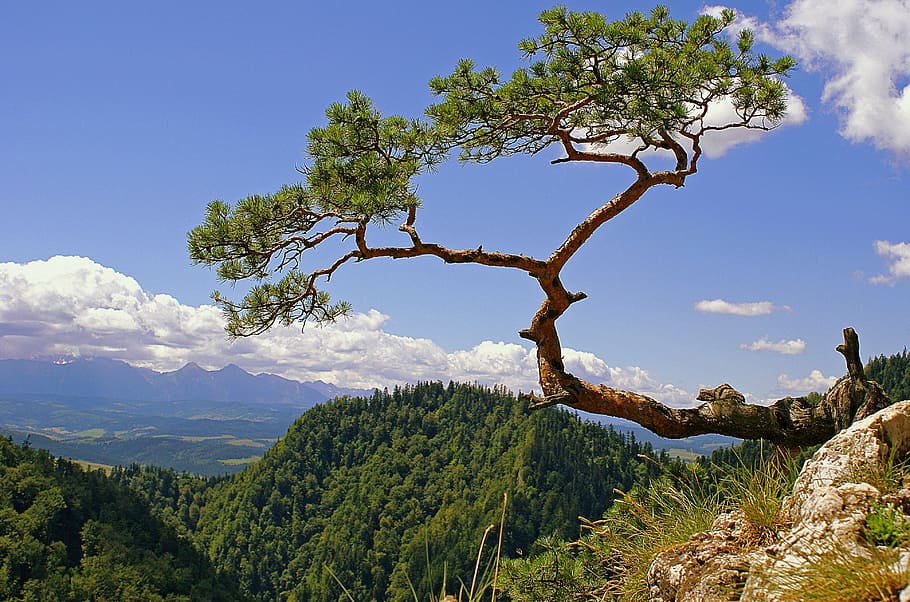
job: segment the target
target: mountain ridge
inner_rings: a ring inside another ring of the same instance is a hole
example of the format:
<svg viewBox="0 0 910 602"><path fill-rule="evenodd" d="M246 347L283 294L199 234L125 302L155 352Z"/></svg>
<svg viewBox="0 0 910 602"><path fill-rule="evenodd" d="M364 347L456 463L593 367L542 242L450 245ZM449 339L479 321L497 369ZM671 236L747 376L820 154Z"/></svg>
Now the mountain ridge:
<svg viewBox="0 0 910 602"><path fill-rule="evenodd" d="M0 359L0 395L60 395L116 399L132 401L206 401L260 403L275 403L306 407L340 395L370 395L372 390L348 388L320 381L302 382L267 373L252 374L232 363L216 370L206 370L194 362L189 362L176 371L160 372L104 357L93 357L68 360L12 359Z"/></svg>

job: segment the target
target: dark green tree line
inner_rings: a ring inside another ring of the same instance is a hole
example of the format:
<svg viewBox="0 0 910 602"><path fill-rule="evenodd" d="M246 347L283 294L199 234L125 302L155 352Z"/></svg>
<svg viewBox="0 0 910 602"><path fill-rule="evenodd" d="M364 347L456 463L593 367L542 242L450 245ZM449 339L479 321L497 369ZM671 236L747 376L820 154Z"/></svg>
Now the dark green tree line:
<svg viewBox="0 0 910 602"><path fill-rule="evenodd" d="M96 471L85 472L78 464L50 456L47 452L13 444L10 440L0 438L0 600L95 601L147 600L152 601L243 600L234 585L216 574L207 558L151 513L148 505L140 497Z"/></svg>
<svg viewBox="0 0 910 602"><path fill-rule="evenodd" d="M261 461L216 487L201 513L197 539L221 570L237 577L243 589L262 601L278 598L333 600L343 598L336 577L359 600L411 600L411 584L422 596L441 588L445 566L449 590L455 589L458 577L468 583L482 533L488 524L499 524L504 492L510 495L504 530L504 553L510 556L529 551L537 537L556 533L569 538L578 534L578 515L600 515L612 502L615 488L627 488L661 471L659 460L644 461L639 454L653 454L649 446L630 442L626 436L594 424L584 424L564 410L527 414L527 405L502 391L455 384L426 383L374 394L370 399L343 399L313 408L301 417Z"/></svg>

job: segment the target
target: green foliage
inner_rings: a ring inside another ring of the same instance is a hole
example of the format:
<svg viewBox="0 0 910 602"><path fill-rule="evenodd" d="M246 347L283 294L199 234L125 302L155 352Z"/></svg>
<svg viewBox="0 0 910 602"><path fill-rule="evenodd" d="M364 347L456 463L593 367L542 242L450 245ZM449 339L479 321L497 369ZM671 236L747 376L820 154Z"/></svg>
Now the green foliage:
<svg viewBox="0 0 910 602"><path fill-rule="evenodd" d="M782 527L781 510L783 499L792 492L792 488L802 464L799 457L779 453L756 464L738 463L727 468L720 482L721 495L728 505L741 511L747 522L755 531L755 536L758 542L768 541Z"/></svg>
<svg viewBox="0 0 910 602"><path fill-rule="evenodd" d="M233 336L260 334L276 322L286 325L311 319L317 322L330 322L349 311L348 303L331 303L329 295L315 287L316 278L330 276L334 267L307 273L299 270L301 254L334 236L349 238L370 223L384 225L420 204L411 179L442 160L435 146L436 136L426 123L395 116L383 118L364 95L354 90L348 94L347 103L335 103L326 110L327 126L310 130L306 152L311 162L304 170L305 182L283 187L275 195L252 195L232 206L219 200L208 204L205 222L188 233L188 249L195 262L217 267L218 278L229 283L249 278L257 281L240 303L231 303L217 292L212 296L225 312L228 332ZM284 276L273 282L267 279L284 271ZM356 256L348 252L343 261Z"/></svg>
<svg viewBox="0 0 910 602"><path fill-rule="evenodd" d="M110 480L140 495L157 517L183 537L190 538L197 528L200 514L208 499L212 488L223 479L203 477L184 472L179 473L171 469L133 464L127 467L117 466L112 468L109 474Z"/></svg>
<svg viewBox="0 0 910 602"><path fill-rule="evenodd" d="M910 399L910 355L905 348L901 353L892 355L887 358L883 355L870 359L865 368L865 373L868 378L881 384L892 401L897 401Z"/></svg>
<svg viewBox="0 0 910 602"><path fill-rule="evenodd" d="M627 488L660 472L660 464L637 457L652 450L618 433L593 424L582 423L566 411L550 410L528 413L527 406L502 390L452 384L428 383L375 394L371 399L339 399L306 412L260 462L209 490L199 516L197 539L221 570L236 577L242 589L261 601L287 596L291 599L348 599L339 582L355 600L413 600L412 586L421 600L440 591L457 592L462 582L470 588L481 535L489 524L502 524L501 499L510 492L502 543L502 556L514 556L531 549L536 538L554 533L565 538L578 536L578 515L599 516L611 504L614 488ZM497 554L490 538L481 552L480 568L491 565Z"/></svg>
<svg viewBox="0 0 910 602"><path fill-rule="evenodd" d="M108 601L131 600L242 600L234 585L217 575L205 557L149 512L148 506L137 496L99 472L85 472L77 464L53 457L43 451L17 446L7 439L0 439L0 600L89 600Z"/></svg>
<svg viewBox="0 0 910 602"><path fill-rule="evenodd" d="M874 504L866 518L865 525L865 537L872 545L894 547L910 547L910 519L891 504Z"/></svg>
<svg viewBox="0 0 910 602"><path fill-rule="evenodd" d="M519 43L531 65L514 72L506 82L494 68L475 70L473 62L464 59L451 76L434 78L429 84L434 93L444 96L444 101L427 109L437 128L462 147L462 159L485 162L504 155L538 152L550 144L562 142L557 130L572 131L577 141L602 144L621 139L636 141L644 147L665 148L666 135L691 136L700 128L696 117L709 100L731 99L742 121L755 120L765 127L773 126L785 113L786 90L777 76L786 74L795 65L788 56L776 61L752 53L752 34L743 31L734 50L720 34L733 20L733 11L726 11L720 20L705 14L690 25L670 18L666 7L658 7L648 16L636 11L615 22L608 22L603 14L573 12L561 6L541 13L539 19L546 33Z"/></svg>
<svg viewBox="0 0 910 602"><path fill-rule="evenodd" d="M312 129L309 134L307 152L312 164L305 169L308 191L319 211L387 223L419 203L411 178L423 172L443 158L435 150L435 133L427 123L396 116L383 118L368 98L357 90L347 94L347 103L333 103L326 112L328 126Z"/></svg>
<svg viewBox="0 0 910 602"><path fill-rule="evenodd" d="M579 550L562 540L554 537L544 537L536 543L531 555L525 558L510 559L503 564L502 583L508 598L514 602L534 602L538 601L557 602L567 602L578 599L580 593L590 590L598 575L598 560L594 552L588 553L586 549Z"/></svg>
<svg viewBox="0 0 910 602"><path fill-rule="evenodd" d="M506 79L494 68L476 69L470 60L461 60L451 75L432 78L430 89L441 101L427 108L425 118L384 117L360 91L350 91L345 102L332 104L326 111L326 125L310 130L306 148L308 162L301 170L306 179L269 195L252 195L232 206L220 200L209 204L204 222L187 235L191 260L215 268L220 279L232 283L250 278L253 284L243 299L236 303L215 292L214 300L224 311L230 336L258 335L277 323L332 321L349 311L348 303L334 303L320 287L345 263L380 257L414 257L432 253L450 262L446 247L423 243L413 226L420 200L413 179L429 172L457 150L462 161L486 162L517 153L533 154L554 143L562 145L568 155L562 160L622 163L632 168L651 185L680 184L697 170L701 137L714 129L775 127L785 113L787 91L781 80L795 65L789 56L774 60L752 51L752 35L744 30L733 48L722 32L733 21L733 11L725 11L721 19L703 15L690 24L670 18L668 9L659 6L648 16L636 11L613 23L598 13L577 13L558 7L539 14L544 33L518 44L528 62ZM366 233L399 220L408 246L369 248ZM639 154L649 148L674 157L676 169L654 179ZM529 270L529 258L519 255L489 257L462 255L457 260ZM731 101L737 114L724 124L705 123L710 104ZM633 142L634 151L615 153L605 146L614 141ZM315 250L330 247L329 258Z"/></svg>

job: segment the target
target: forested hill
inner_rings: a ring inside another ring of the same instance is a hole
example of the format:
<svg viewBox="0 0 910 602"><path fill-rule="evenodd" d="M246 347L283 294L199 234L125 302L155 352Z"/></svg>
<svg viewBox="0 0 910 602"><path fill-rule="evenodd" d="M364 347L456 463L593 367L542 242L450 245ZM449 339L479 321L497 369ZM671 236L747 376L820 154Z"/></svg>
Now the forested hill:
<svg viewBox="0 0 910 602"><path fill-rule="evenodd" d="M244 591L258 599L337 600L343 597L340 581L356 600L414 600L409 580L423 600L431 589L439 593L445 571L450 592L460 579L469 584L481 536L488 525L499 524L504 491L510 495L502 551L509 556L530 553L536 538L556 533L568 538L578 536L578 516L599 517L612 502L615 488L625 490L660 471L659 462L638 457L651 449L599 425L582 423L569 412L553 409L534 412L503 390L464 385L429 383L375 394L370 398L341 399L308 410L262 460L210 490L198 521L196 539L220 569L236 578ZM495 532L487 546L495 545Z"/></svg>
<svg viewBox="0 0 910 602"><path fill-rule="evenodd" d="M100 471L86 472L77 464L52 457L45 451L15 445L6 438L0 438L0 600L72 600L227 601L244 599L230 580L217 576L208 559L151 512L147 502L128 489L110 480Z"/></svg>
<svg viewBox="0 0 910 602"><path fill-rule="evenodd" d="M910 355L905 347L901 353L886 357L882 355L870 359L864 368L867 377L881 384L888 394L892 402L910 399Z"/></svg>

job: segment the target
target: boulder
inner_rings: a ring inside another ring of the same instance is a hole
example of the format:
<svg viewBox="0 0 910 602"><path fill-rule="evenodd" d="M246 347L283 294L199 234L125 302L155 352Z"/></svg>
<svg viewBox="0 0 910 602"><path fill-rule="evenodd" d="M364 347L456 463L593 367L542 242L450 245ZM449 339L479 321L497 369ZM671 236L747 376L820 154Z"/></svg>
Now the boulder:
<svg viewBox="0 0 910 602"><path fill-rule="evenodd" d="M791 589L794 575L802 575L802 570L819 555L835 550L839 553L869 558L877 552L862 538L866 519L873 505L889 504L904 513L910 509L910 483L906 482L892 491L881 491L872 484L888 464L892 465L910 456L910 401L904 401L888 407L852 425L827 442L806 462L781 510L783 527L769 545L759 546L750 526L740 512L734 511L719 515L709 532L693 535L688 542L659 554L650 567L648 579L651 602L727 602L731 600L773 602L784 599L775 580L779 575L789 575ZM910 549L899 551L896 569L910 576ZM909 586L899 599L910 601Z"/></svg>

